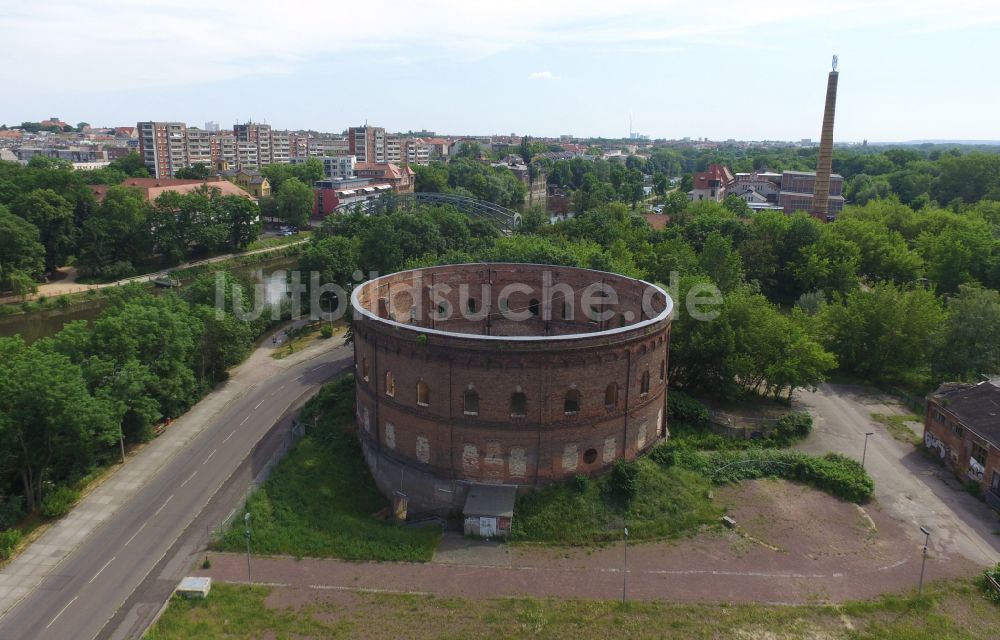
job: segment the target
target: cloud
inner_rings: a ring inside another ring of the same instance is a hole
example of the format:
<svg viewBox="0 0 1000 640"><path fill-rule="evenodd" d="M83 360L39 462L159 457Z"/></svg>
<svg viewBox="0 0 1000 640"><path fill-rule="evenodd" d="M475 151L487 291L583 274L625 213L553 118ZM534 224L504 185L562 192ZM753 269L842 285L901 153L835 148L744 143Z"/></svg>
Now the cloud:
<svg viewBox="0 0 1000 640"><path fill-rule="evenodd" d="M550 71L547 70L543 71L537 71L529 74L528 78L532 80L543 80L547 81L556 79L556 76Z"/></svg>

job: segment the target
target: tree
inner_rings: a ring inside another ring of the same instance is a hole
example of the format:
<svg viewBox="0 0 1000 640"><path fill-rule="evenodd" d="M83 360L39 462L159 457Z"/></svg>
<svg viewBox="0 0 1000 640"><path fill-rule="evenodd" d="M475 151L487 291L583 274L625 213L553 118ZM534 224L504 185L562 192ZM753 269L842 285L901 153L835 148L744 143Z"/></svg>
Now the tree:
<svg viewBox="0 0 1000 640"><path fill-rule="evenodd" d="M131 263L148 259L151 252L151 240L148 223L150 207L141 192L130 187L112 186L108 190L95 215L88 218L83 224L80 261L83 266L96 272L116 263Z"/></svg>
<svg viewBox="0 0 1000 640"><path fill-rule="evenodd" d="M12 211L37 227L39 231L41 240L46 252L45 267L47 271L53 271L64 264L66 259L74 250L77 244L77 231L74 225L73 205L51 189L36 189L16 199L12 205Z"/></svg>
<svg viewBox="0 0 1000 640"><path fill-rule="evenodd" d="M113 161L109 165L109 169L120 171L130 177L149 177L149 172L141 156L136 152L132 152L124 157Z"/></svg>
<svg viewBox="0 0 1000 640"><path fill-rule="evenodd" d="M175 172L175 177L181 179L190 179L205 180L211 175L209 167L203 163L196 163L189 167L183 167Z"/></svg>
<svg viewBox="0 0 1000 640"><path fill-rule="evenodd" d="M449 172L445 165L439 163L435 163L430 165L416 165L411 167L415 172L415 192L424 192L443 193L448 191Z"/></svg>
<svg viewBox="0 0 1000 640"><path fill-rule="evenodd" d="M701 268L715 283L722 292L730 292L743 282L742 262L739 253L733 250L731 240L718 232L713 232L706 238L705 243L699 258L699 264Z"/></svg>
<svg viewBox="0 0 1000 640"><path fill-rule="evenodd" d="M532 234L536 233L549 223L549 217L540 205L533 205L522 215L521 222L518 228L518 233L523 233Z"/></svg>
<svg viewBox="0 0 1000 640"><path fill-rule="evenodd" d="M296 178L290 178L283 183L281 190L275 198L275 203L278 217L293 227L300 228L307 226L312 212L314 201L313 189Z"/></svg>
<svg viewBox="0 0 1000 640"><path fill-rule="evenodd" d="M937 378L979 381L981 375L995 375L1000 369L1000 292L975 285L961 285L958 294L947 301L947 317L941 331L942 336L932 359L932 370Z"/></svg>
<svg viewBox="0 0 1000 640"><path fill-rule="evenodd" d="M79 477L89 470L97 450L114 442L118 432L118 419L112 406L90 395L79 367L63 355L40 347L26 345L19 337L0 339L0 446L4 452L0 467L8 479L16 478L22 487L27 508L32 512L41 503L45 484L66 482Z"/></svg>
<svg viewBox="0 0 1000 640"><path fill-rule="evenodd" d="M827 347L836 354L841 367L845 370L875 379L912 372L927 367L937 338L938 330L944 320L944 312L932 292L921 289L906 290L889 283L878 283L866 288L859 288L844 296L836 295L820 314L821 324L827 337Z"/></svg>
<svg viewBox="0 0 1000 640"><path fill-rule="evenodd" d="M18 274L18 281L22 282L26 276L30 281L41 276L45 267L45 249L42 245L37 227L25 220L10 213L5 206L0 205L0 290L11 288L14 274Z"/></svg>

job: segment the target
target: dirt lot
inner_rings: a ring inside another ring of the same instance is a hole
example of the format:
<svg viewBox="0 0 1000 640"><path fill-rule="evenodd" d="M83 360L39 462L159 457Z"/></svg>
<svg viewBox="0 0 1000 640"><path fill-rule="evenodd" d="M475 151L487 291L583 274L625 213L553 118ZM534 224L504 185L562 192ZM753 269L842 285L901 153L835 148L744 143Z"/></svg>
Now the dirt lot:
<svg viewBox="0 0 1000 640"><path fill-rule="evenodd" d="M708 531L683 540L629 545L627 587L629 599L683 602L733 602L804 603L849 601L914 588L920 570L920 547L905 536L897 523L873 505L863 509L809 488L783 481L761 480L723 489L715 495L739 524L737 531ZM465 549L462 560L423 564L391 563L355 563L333 560L278 558L257 558L252 561L255 582L320 589L367 590L478 598L524 596L601 599L621 598L623 583L623 546L592 549L572 549L513 545L507 548L510 563L498 562L504 551L490 544L483 547L483 562L478 561L475 549ZM246 581L245 557L237 554L210 554L212 568L197 572L229 583ZM945 560L929 558L926 579L973 575L977 568L963 559Z"/></svg>

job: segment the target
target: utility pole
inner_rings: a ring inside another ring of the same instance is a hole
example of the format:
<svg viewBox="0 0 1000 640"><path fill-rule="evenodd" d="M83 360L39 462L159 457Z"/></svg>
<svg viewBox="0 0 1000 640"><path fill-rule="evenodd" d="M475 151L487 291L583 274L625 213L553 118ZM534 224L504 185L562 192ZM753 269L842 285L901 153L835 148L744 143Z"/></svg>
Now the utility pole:
<svg viewBox="0 0 1000 640"><path fill-rule="evenodd" d="M250 524L251 514L246 511L244 518L245 526L245 530L244 534L246 542L247 563L248 573L248 583L252 585L251 566L251 560L250 556L251 548L251 537Z"/></svg>
<svg viewBox="0 0 1000 640"><path fill-rule="evenodd" d="M922 597L922 586L926 561L927 558L929 541L930 531L924 527L920 527L920 531L925 535L925 543L922 552L922 560L920 576L918 586L918 598Z"/></svg>
<svg viewBox="0 0 1000 640"><path fill-rule="evenodd" d="M866 453L868 438L874 433L872 432L865 432L865 439L864 443L863 454L861 463L863 470L865 466Z"/></svg>
<svg viewBox="0 0 1000 640"><path fill-rule="evenodd" d="M627 600L627 547L629 533L626 525L624 528L623 548L624 552L623 581L622 603L625 604Z"/></svg>

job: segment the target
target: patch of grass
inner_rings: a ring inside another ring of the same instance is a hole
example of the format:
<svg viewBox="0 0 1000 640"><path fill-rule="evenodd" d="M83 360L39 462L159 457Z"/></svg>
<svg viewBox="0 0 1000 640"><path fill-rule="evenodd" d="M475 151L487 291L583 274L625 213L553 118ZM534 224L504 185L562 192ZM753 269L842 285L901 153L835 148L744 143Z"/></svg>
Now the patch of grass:
<svg viewBox="0 0 1000 640"><path fill-rule="evenodd" d="M903 415L893 415L877 413L871 413L872 419L886 427L892 437L898 441L916 446L922 443L921 437L913 432L906 424L908 422L915 422L920 423L923 421L921 417L913 414Z"/></svg>
<svg viewBox="0 0 1000 640"><path fill-rule="evenodd" d="M623 524L628 526L631 540L654 540L693 532L703 525L719 521L723 511L710 500L711 483L695 472L680 468L664 468L647 459L639 459L634 464L637 472L634 497L626 503L616 497L611 489L612 473L596 478L575 478L569 483L553 485L520 497L516 504L512 535L514 540L569 545L591 545L621 540Z"/></svg>
<svg viewBox="0 0 1000 640"><path fill-rule="evenodd" d="M360 445L353 431L352 407L354 388L352 375L325 386L304 408L300 419L311 428L277 466L265 484L250 496L246 506L251 515L253 553L269 555L281 554L302 557L338 557L351 560L406 561L429 561L441 535L437 528L412 528L378 519L372 516L389 505L377 488L363 457ZM245 549L242 518L213 545L216 549L237 552Z"/></svg>
<svg viewBox="0 0 1000 640"><path fill-rule="evenodd" d="M969 581L929 584L922 599L894 596L842 605L778 606L771 605L679 604L656 602L629 602L512 598L478 600L429 596L311 591L303 605L271 609L266 601L273 588L216 584L206 600L186 600L176 597L146 638L150 640L325 637L406 638L446 638L531 637L580 640L614 637L706 639L721 638L814 638L856 640L980 640L994 636L1000 622L1000 608L983 598Z"/></svg>

